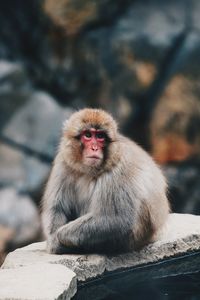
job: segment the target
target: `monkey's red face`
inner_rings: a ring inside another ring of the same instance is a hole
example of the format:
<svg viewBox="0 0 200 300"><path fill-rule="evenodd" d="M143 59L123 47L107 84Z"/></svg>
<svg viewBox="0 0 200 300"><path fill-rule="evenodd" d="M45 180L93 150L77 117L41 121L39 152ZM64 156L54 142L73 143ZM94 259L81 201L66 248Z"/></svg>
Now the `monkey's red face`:
<svg viewBox="0 0 200 300"><path fill-rule="evenodd" d="M81 134L81 141L83 145L83 160L86 165L93 166L98 166L102 163L104 156L104 150L105 146L106 136L105 131L92 128L88 130L84 130Z"/></svg>

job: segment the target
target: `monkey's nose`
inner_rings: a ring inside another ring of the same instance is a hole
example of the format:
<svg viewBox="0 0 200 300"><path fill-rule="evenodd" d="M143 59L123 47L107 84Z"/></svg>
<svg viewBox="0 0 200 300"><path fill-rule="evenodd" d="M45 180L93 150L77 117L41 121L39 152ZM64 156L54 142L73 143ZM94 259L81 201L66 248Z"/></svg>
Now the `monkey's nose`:
<svg viewBox="0 0 200 300"><path fill-rule="evenodd" d="M92 145L92 150L95 151L97 151L98 150L98 146L95 144Z"/></svg>

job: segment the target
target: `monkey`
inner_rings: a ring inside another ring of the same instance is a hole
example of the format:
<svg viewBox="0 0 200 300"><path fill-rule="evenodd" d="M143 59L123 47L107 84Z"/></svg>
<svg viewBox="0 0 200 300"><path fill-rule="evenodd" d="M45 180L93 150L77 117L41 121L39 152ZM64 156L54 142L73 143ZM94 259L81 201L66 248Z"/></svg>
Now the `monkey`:
<svg viewBox="0 0 200 300"><path fill-rule="evenodd" d="M47 251L54 254L73 253L120 253L140 249L155 239L156 234L166 221L169 211L169 203L166 195L167 185L162 172L147 152L134 142L119 133L117 123L110 114L100 109L85 108L72 114L70 118L64 123L63 133L59 147L43 197L43 204L42 221L45 235L47 239Z"/></svg>

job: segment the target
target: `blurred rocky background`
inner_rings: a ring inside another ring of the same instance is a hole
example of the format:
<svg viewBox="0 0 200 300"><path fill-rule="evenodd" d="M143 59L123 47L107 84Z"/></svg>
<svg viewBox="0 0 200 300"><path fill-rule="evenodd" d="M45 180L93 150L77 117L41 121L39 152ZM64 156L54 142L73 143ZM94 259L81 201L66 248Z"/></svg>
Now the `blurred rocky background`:
<svg viewBox="0 0 200 300"><path fill-rule="evenodd" d="M40 220L40 200L58 144L63 121L75 110L86 106L103 108L111 112L118 121L122 132L132 138L150 152L163 169L168 179L171 205L174 212L179 212L200 214L200 98L200 2L196 0L171 0L167 1L155 0L57 0L36 0L32 1L20 0L0 1L0 261L6 252L30 242L42 239Z"/></svg>

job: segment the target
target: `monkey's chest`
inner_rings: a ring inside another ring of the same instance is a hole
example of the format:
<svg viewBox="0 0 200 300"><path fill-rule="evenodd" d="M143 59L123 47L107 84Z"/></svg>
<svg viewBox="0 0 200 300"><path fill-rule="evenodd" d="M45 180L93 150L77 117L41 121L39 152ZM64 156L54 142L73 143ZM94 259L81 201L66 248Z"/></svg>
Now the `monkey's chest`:
<svg viewBox="0 0 200 300"><path fill-rule="evenodd" d="M75 191L76 199L75 203L76 207L76 211L78 215L79 216L83 215L89 211L93 196L95 187L95 183L92 181L88 181L87 179L83 178L80 179L80 180L76 182L75 187Z"/></svg>

